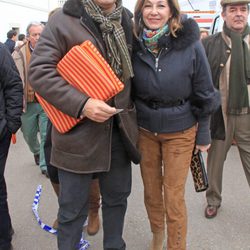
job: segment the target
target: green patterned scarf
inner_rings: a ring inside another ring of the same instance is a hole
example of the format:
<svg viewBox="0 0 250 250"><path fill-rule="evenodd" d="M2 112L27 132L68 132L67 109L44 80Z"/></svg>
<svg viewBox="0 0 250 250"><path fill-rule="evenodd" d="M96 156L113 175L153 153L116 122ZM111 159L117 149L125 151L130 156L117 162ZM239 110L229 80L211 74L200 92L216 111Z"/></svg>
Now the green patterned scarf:
<svg viewBox="0 0 250 250"><path fill-rule="evenodd" d="M128 49L126 42L125 34L122 26L121 25L122 10L123 10L122 4L122 0L117 0L116 9L109 14L105 15L100 7L92 0L81 0L87 13L94 21L98 23L101 30L103 39L107 49L107 53L109 62L111 67L119 78L123 81L127 80L131 77L133 77L133 72L130 55Z"/></svg>
<svg viewBox="0 0 250 250"><path fill-rule="evenodd" d="M228 110L228 114L239 114L243 108L249 108L249 102L247 84L250 79L250 58L249 53L248 46L244 40L245 36L250 33L250 29L248 24L242 34L237 33L228 28L224 22L223 32L231 39L232 43L231 60L229 80L229 87Z"/></svg>
<svg viewBox="0 0 250 250"><path fill-rule="evenodd" d="M145 28L144 27L142 37L145 45L148 49L149 50L154 53L157 52L158 48L158 39L163 36L163 35L169 31L168 25L166 25L156 30L152 30Z"/></svg>

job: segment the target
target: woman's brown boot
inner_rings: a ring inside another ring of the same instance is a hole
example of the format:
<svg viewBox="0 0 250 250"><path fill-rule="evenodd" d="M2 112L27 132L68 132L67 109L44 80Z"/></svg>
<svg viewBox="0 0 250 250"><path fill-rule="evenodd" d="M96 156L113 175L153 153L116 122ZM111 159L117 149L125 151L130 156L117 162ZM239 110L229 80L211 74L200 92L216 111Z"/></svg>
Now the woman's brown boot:
<svg viewBox="0 0 250 250"><path fill-rule="evenodd" d="M163 250L164 239L165 237L165 233L164 231L162 232L153 233L153 238L151 243L150 250Z"/></svg>

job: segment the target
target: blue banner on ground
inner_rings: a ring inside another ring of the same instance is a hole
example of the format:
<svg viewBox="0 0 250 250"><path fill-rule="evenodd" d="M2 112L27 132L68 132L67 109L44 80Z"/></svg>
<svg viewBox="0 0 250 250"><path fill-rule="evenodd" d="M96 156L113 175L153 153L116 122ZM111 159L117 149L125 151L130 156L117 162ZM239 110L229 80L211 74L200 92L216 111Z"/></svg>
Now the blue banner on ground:
<svg viewBox="0 0 250 250"><path fill-rule="evenodd" d="M39 216L38 208L39 208L40 199L42 190L42 186L40 185L38 185L34 199L32 206L32 210L38 223L42 229L52 234L57 234L57 230L47 225L42 222ZM90 245L88 241L83 238L85 237L82 237L79 243L79 250L86 250L88 249Z"/></svg>

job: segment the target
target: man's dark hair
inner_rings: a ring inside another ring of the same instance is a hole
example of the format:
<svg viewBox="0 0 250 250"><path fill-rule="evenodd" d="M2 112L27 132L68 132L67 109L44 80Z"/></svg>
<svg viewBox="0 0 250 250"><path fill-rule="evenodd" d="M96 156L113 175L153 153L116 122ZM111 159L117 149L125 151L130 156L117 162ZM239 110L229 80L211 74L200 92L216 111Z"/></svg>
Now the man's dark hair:
<svg viewBox="0 0 250 250"><path fill-rule="evenodd" d="M21 41L23 41L25 38L25 34L19 34L18 36L18 40Z"/></svg>
<svg viewBox="0 0 250 250"><path fill-rule="evenodd" d="M9 39L14 38L12 37L17 35L17 32L14 30L11 30L7 32L7 38Z"/></svg>

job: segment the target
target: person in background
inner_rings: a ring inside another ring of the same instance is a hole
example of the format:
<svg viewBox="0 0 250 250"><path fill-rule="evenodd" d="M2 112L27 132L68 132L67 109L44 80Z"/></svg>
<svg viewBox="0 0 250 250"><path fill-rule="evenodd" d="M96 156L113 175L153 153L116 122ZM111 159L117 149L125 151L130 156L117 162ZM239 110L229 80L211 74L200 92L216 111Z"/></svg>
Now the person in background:
<svg viewBox="0 0 250 250"><path fill-rule="evenodd" d="M21 46L27 42L27 40L25 34L19 34L18 36L18 40L16 41L16 45L14 46L21 48Z"/></svg>
<svg viewBox="0 0 250 250"><path fill-rule="evenodd" d="M208 62L202 45L200 41L199 27L195 21L181 16L178 1L174 0L137 0L134 13L135 23L135 33L136 39L134 47L133 64L134 71L133 88L133 94L136 106L139 129L139 148L141 155L140 167L144 188L144 200L153 236L149 250L163 250L165 235L167 235L167 250L186 250L187 222L187 215L185 201L185 186L188 174L193 150L205 152L210 146L210 139L209 120L212 112L216 110L219 105L219 93L214 89ZM167 225L167 232L164 231Z"/></svg>
<svg viewBox="0 0 250 250"><path fill-rule="evenodd" d="M16 40L17 40L17 32L15 30L11 30L7 32L7 39L4 44L8 49L11 54L14 52Z"/></svg>
<svg viewBox="0 0 250 250"><path fill-rule="evenodd" d="M200 28L200 38L201 40L207 37L208 35L209 37L209 31L208 30L204 28Z"/></svg>
<svg viewBox="0 0 250 250"><path fill-rule="evenodd" d="M224 22L223 31L209 37L203 40L203 44L209 61L212 73L214 86L221 91L221 107L213 116L211 122L212 141L211 146L208 152L207 165L209 187L206 193L207 205L205 209L205 218L214 218L217 214L222 202L222 180L224 163L227 157L227 154L234 140L238 148L245 175L250 186L250 111L249 107L250 59L249 55L250 37L250 28L247 22L249 14L249 6L250 0L222 0L221 3Z"/></svg>
<svg viewBox="0 0 250 250"><path fill-rule="evenodd" d="M131 78L133 74L130 56L132 45L132 15L127 9L123 8L121 0L68 0L61 10L56 11L49 19L32 56L29 73L31 85L46 100L64 113L75 118L86 117L76 127L64 134L60 133L52 126L52 146L50 163L58 169L60 187L58 221L58 250L72 250L78 248L82 232L82 226L88 215L89 195L93 176L98 177L102 200L103 250L125 250L126 246L123 236L123 229L127 205L127 200L131 192L131 160L137 164L140 158L136 147L138 131L137 129L135 108L131 98ZM85 40L90 40L97 48L110 65L115 73L124 83L123 91L107 102L91 98L85 94L78 91L64 80L56 69L58 63L62 58L73 46L82 44ZM124 110L116 115L118 108Z"/></svg>
<svg viewBox="0 0 250 250"><path fill-rule="evenodd" d="M26 42L26 38L25 34L19 34L18 37L18 41L22 41L24 44Z"/></svg>
<svg viewBox="0 0 250 250"><path fill-rule="evenodd" d="M13 233L14 233L9 212L7 198L7 191L5 179L4 175L6 162L7 158L12 134L15 134L21 125L21 117L23 105L23 100L22 102L23 94L22 81L20 77L17 69L11 55L5 46L0 42L0 97L1 95L0 102L0 250L11 250L12 248L11 242Z"/></svg>
<svg viewBox="0 0 250 250"><path fill-rule="evenodd" d="M34 156L35 163L39 166L42 174L48 177L47 168L44 155L44 146L46 135L47 120L48 120L47 116L41 106L38 102L36 98L35 93L28 78L28 69L30 61L30 58L33 52L42 32L44 28L44 25L38 22L31 22L27 27L27 40L28 42L19 48L17 48L12 55L18 69L23 82L24 88L24 112L21 118L22 122L21 130L23 133L24 138ZM40 134L40 141L39 143L38 134Z"/></svg>

